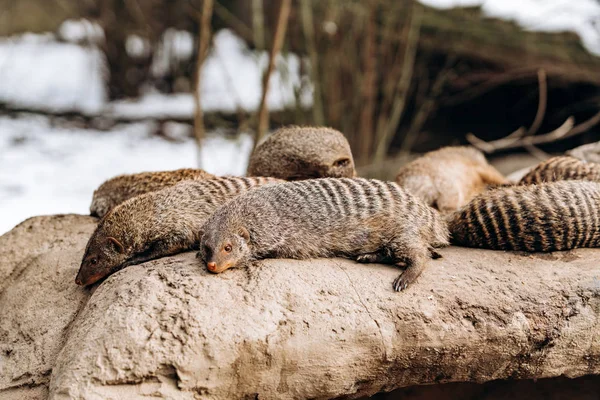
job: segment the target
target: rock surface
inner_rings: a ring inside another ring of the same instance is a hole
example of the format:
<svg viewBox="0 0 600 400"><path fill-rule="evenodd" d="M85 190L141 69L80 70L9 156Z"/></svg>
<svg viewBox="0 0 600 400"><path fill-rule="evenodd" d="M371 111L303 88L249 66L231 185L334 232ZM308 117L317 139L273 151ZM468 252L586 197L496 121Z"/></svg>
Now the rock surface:
<svg viewBox="0 0 600 400"><path fill-rule="evenodd" d="M392 292L391 283L398 273L396 268L380 265L363 265L340 259L300 261L268 259L252 267L210 276L190 252L124 269L90 290L75 286L74 280L86 242L96 224L92 217L74 215L31 218L0 239L0 399L141 398L157 396L186 399L202 398L211 399L250 398L270 399L358 397L411 385L447 382L482 382L506 378L576 377L600 373L600 249L589 249L533 255L458 248L442 249L443 259L433 261L414 285L405 293Z"/></svg>

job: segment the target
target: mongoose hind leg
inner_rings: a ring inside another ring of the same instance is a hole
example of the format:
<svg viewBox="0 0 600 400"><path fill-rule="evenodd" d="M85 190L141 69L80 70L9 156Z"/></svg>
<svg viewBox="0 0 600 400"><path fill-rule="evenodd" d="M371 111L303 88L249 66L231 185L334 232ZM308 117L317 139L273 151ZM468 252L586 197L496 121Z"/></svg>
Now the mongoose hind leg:
<svg viewBox="0 0 600 400"><path fill-rule="evenodd" d="M432 246L428 246L428 250L429 254L432 259L436 259L443 258L442 254L441 254Z"/></svg>
<svg viewBox="0 0 600 400"><path fill-rule="evenodd" d="M418 278L424 269L427 261L430 257L435 257L433 254L439 255L439 253L431 251L427 246L419 245L405 245L398 248L395 265L400 266L406 265L406 269L394 280L393 287L395 291L400 291L404 290Z"/></svg>

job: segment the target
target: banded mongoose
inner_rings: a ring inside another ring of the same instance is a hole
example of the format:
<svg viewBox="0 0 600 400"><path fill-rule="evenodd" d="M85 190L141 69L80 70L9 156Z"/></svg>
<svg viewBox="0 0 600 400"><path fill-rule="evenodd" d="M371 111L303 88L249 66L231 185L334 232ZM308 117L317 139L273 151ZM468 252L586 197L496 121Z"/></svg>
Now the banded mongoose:
<svg viewBox="0 0 600 400"><path fill-rule="evenodd" d="M158 191L144 194L128 200L109 211L102 219L88 242L76 281L80 285L89 285L127 266L189 250L196 246L198 241L197 233L209 216L219 207L235 197L258 186L280 182L280 180L272 178L249 178L224 177L198 181L186 181Z"/></svg>
<svg viewBox="0 0 600 400"><path fill-rule="evenodd" d="M121 175L110 179L101 184L94 192L90 211L92 216L102 217L112 208L128 199L142 194L159 190L176 184L182 181L189 180L204 180L216 177L208 172L198 169L178 169L180 170L153 172L146 172L134 174Z"/></svg>
<svg viewBox="0 0 600 400"><path fill-rule="evenodd" d="M454 211L466 204L474 197L485 190L488 186L509 184L506 178L487 162L483 153L473 147L461 146L445 147L428 153L401 168L396 178L398 184L430 205L444 213Z"/></svg>
<svg viewBox="0 0 600 400"><path fill-rule="evenodd" d="M600 247L600 183L584 181L561 181L552 183L496 188L484 193L474 199L466 206L449 217L449 227L453 243L465 246L502 250L510 250L534 252L546 252L583 247Z"/></svg>
<svg viewBox="0 0 600 400"><path fill-rule="evenodd" d="M539 164L529 172L520 180L519 184L535 184L545 182L550 182L564 180L587 180L600 182L600 164L585 162L573 157L567 156L558 156L549 159Z"/></svg>
<svg viewBox="0 0 600 400"><path fill-rule="evenodd" d="M366 263L383 262L407 267L392 285L396 291L403 290L420 275L428 259L442 257L435 249L448 245L448 233L446 225L439 213L394 183L360 178L322 178L262 187L238 197L214 213L203 226L198 257L204 260L209 271L219 273L229 268L247 265L250 261L266 258L288 258L301 259L325 257L343 257Z"/></svg>
<svg viewBox="0 0 600 400"><path fill-rule="evenodd" d="M305 127L291 126L279 129L257 146L250 158L247 172L247 176L268 176L288 180L298 180L325 177L356 177L354 162L349 143L342 133L332 128L320 127Z"/></svg>

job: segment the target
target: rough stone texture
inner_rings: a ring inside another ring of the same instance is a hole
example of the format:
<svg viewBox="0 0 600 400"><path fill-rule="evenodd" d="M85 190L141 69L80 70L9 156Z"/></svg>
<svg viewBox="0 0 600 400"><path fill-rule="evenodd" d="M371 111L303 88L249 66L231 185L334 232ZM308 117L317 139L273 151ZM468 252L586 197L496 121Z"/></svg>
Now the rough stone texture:
<svg viewBox="0 0 600 400"><path fill-rule="evenodd" d="M576 377L600 373L600 249L586 249L550 254L521 254L451 247L441 251L445 259L432 261L417 282L405 293L394 293L391 286L398 269L380 265L362 265L343 259L300 261L268 259L253 267L211 276L199 265L193 252L125 268L91 290L76 286L73 281L88 237L96 222L82 215L32 218L0 238L0 398L45 398L48 384L50 399L142 398L156 396L185 399L276 398L355 398L411 385L451 382L480 382L508 378Z"/></svg>

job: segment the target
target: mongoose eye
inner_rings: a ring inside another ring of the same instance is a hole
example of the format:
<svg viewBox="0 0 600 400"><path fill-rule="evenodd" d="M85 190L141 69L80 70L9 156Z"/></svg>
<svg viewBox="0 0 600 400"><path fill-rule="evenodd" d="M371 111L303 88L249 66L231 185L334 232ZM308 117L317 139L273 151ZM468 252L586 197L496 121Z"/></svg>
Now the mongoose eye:
<svg viewBox="0 0 600 400"><path fill-rule="evenodd" d="M343 158L335 161L333 164L334 167L345 167L349 165L350 163L350 162L349 158Z"/></svg>
<svg viewBox="0 0 600 400"><path fill-rule="evenodd" d="M96 265L98 263L98 259L94 257L94 259L93 257L90 261L92 265Z"/></svg>
<svg viewBox="0 0 600 400"><path fill-rule="evenodd" d="M228 253L232 251L232 246L229 244L228 244L224 246L224 251Z"/></svg>

